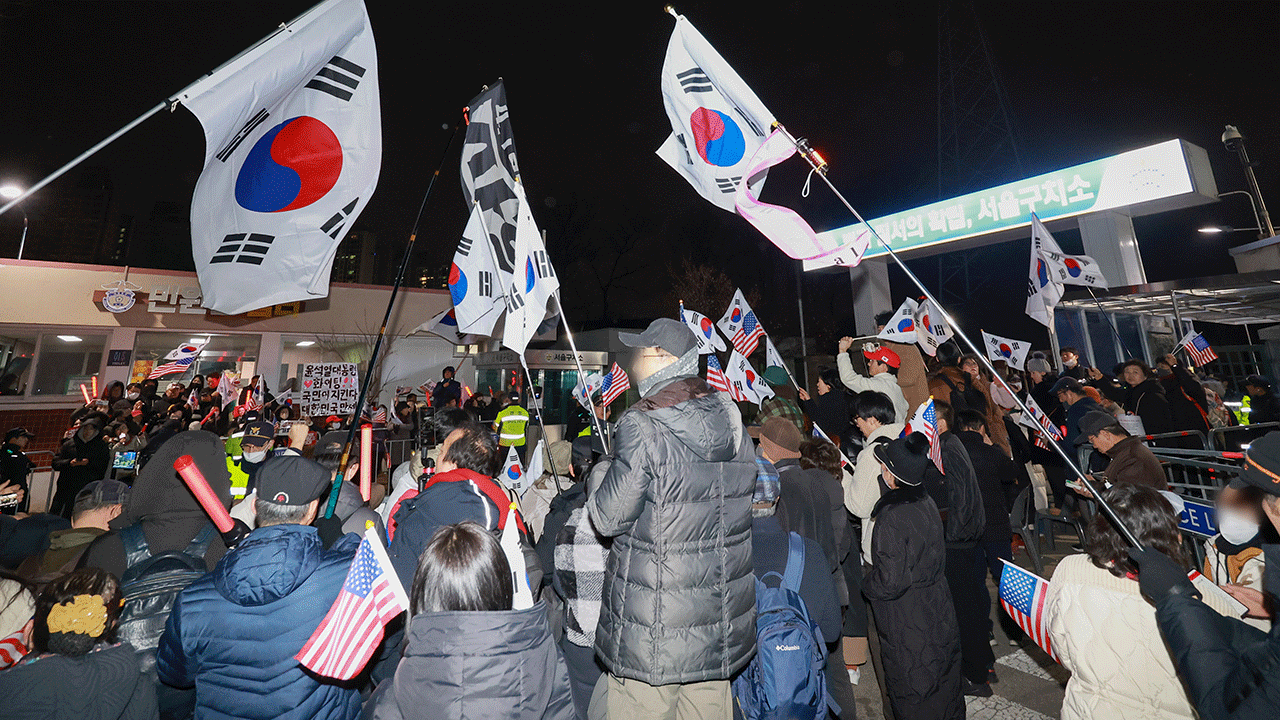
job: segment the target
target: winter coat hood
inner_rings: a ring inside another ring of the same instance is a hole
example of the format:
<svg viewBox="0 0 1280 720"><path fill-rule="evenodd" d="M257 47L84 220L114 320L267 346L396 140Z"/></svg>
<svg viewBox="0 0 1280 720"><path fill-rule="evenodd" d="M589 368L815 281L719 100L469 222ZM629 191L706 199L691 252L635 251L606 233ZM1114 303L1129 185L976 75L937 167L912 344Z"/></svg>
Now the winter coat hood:
<svg viewBox="0 0 1280 720"><path fill-rule="evenodd" d="M677 379L632 406L660 425L685 447L704 462L723 462L734 459L741 441L742 424L737 408L724 400L729 396L718 394L699 377Z"/></svg>
<svg viewBox="0 0 1280 720"><path fill-rule="evenodd" d="M256 529L233 551L224 556L213 572L215 587L224 598L240 606L257 606L269 604L287 596L304 583L319 566L324 549L316 528L308 526L285 524Z"/></svg>
<svg viewBox="0 0 1280 720"><path fill-rule="evenodd" d="M567 669L552 639L545 606L541 601L531 608L511 611L423 613L411 619L407 633L407 647L386 695L378 699L375 717L471 717L569 720L574 714Z"/></svg>
<svg viewBox="0 0 1280 720"><path fill-rule="evenodd" d="M226 465L226 454L221 439L212 432L200 430L179 433L165 442L147 462L134 481L128 504L122 513L109 524L112 529L121 529L142 520L164 515L173 517L186 516L206 517L204 511L174 468L174 461L184 455L191 455L211 488L227 508L230 503L230 475Z"/></svg>
<svg viewBox="0 0 1280 720"><path fill-rule="evenodd" d="M139 657L128 643L103 647L78 657L53 655L22 663L0 675L0 708L4 708L4 717L14 720L92 720L155 718L157 710L153 679L143 677Z"/></svg>

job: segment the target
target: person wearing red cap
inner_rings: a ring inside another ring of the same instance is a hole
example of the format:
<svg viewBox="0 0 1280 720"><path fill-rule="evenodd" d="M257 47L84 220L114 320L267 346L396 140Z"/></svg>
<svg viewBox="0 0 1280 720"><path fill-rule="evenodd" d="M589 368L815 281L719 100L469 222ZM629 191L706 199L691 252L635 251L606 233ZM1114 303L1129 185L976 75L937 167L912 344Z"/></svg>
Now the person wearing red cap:
<svg viewBox="0 0 1280 720"><path fill-rule="evenodd" d="M908 405L904 394L897 381L897 373L901 363L899 355L887 347L870 343L864 345L863 354L868 366L868 376L862 376L854 371L848 352L853 343L853 338L846 336L839 341L837 359L838 368L841 381L854 392L872 391L882 393L890 399L893 405L895 414L895 422L905 422L907 418Z"/></svg>

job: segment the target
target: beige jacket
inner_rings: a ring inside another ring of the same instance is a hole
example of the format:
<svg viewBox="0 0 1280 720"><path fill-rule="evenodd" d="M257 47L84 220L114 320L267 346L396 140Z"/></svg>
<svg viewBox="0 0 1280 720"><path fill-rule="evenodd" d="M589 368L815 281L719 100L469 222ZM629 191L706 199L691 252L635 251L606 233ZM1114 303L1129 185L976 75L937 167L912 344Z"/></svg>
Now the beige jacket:
<svg viewBox="0 0 1280 720"><path fill-rule="evenodd" d="M1116 576L1094 565L1087 555L1071 555L1059 563L1052 576L1044 603L1049 636L1062 665L1073 673L1066 687L1061 716L1062 720L1082 720L1191 719L1196 717L1160 633L1153 606L1141 596L1137 580Z"/></svg>
<svg viewBox="0 0 1280 720"><path fill-rule="evenodd" d="M895 422L904 423L911 417L908 413L909 406L895 376L888 372L870 377L860 375L854 370L848 353L838 353L837 358L837 363L840 379L844 385L854 392L872 391L879 392L887 396L892 402L895 413Z"/></svg>
<svg viewBox="0 0 1280 720"><path fill-rule="evenodd" d="M878 478L881 473L880 462L872 455L877 438L897 439L905 427L905 423L896 423L888 425L883 425L870 434L863 449L855 459L855 467L851 478L846 474L843 483L845 506L850 512L862 520L862 560L865 565L871 565L871 539L874 523L870 514L882 495Z"/></svg>

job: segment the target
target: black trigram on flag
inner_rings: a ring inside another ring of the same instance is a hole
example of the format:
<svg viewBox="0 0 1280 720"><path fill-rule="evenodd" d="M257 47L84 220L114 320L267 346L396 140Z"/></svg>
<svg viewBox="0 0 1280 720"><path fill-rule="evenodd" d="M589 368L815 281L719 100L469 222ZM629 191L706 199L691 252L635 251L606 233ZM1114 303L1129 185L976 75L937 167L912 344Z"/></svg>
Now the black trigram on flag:
<svg viewBox="0 0 1280 720"><path fill-rule="evenodd" d="M336 55L327 64L318 71L316 75L305 87L327 93L343 101L349 101L367 69Z"/></svg>
<svg viewBox="0 0 1280 720"><path fill-rule="evenodd" d="M555 275L554 269L545 250L538 250L534 252L533 263L538 279L544 279L549 278Z"/></svg>
<svg viewBox="0 0 1280 720"><path fill-rule="evenodd" d="M524 293L519 292L517 287L513 284L509 291L505 295L506 303L508 312L515 312L521 309L525 303Z"/></svg>
<svg viewBox="0 0 1280 720"><path fill-rule="evenodd" d="M472 240L464 234L459 242L458 250L458 254L465 257L469 256L472 246Z"/></svg>
<svg viewBox="0 0 1280 720"><path fill-rule="evenodd" d="M487 271L479 271L476 276L477 292L479 296L493 298L493 274Z"/></svg>
<svg viewBox="0 0 1280 720"><path fill-rule="evenodd" d="M715 89L708 76L698 67L693 68L677 74L677 78L685 93L695 93L710 92Z"/></svg>
<svg viewBox="0 0 1280 720"><path fill-rule="evenodd" d="M264 109L260 109L236 134L227 145L220 150L216 155L217 159L225 163L228 159L255 128L262 123L269 117L269 113Z"/></svg>
<svg viewBox="0 0 1280 720"><path fill-rule="evenodd" d="M261 265L275 237L256 233L227 234L209 263L227 263L236 262L257 265Z"/></svg>
<svg viewBox="0 0 1280 720"><path fill-rule="evenodd" d="M341 232L347 218L352 213L359 199L357 197L330 218L321 226L321 230L327 234L333 239L337 239Z"/></svg>
<svg viewBox="0 0 1280 720"><path fill-rule="evenodd" d="M728 194L735 193L741 180L741 176L733 177L716 177L716 183L721 192Z"/></svg>

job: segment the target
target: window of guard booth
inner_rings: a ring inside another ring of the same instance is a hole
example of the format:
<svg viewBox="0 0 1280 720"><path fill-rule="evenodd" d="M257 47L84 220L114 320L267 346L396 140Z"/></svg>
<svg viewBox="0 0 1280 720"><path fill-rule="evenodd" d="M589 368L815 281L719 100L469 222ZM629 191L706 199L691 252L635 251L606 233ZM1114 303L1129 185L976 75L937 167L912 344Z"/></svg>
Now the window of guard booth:
<svg viewBox="0 0 1280 720"><path fill-rule="evenodd" d="M1085 335L1085 328L1082 322L1079 311L1060 309L1055 312L1054 317L1055 329L1059 348L1072 347L1078 349L1082 357L1087 356L1089 348ZM1053 367L1059 367L1061 363L1060 358L1051 357L1050 362ZM1096 358L1085 358L1098 367L1105 367L1098 362ZM1045 356L1051 356L1052 352L1046 351Z"/></svg>
<svg viewBox="0 0 1280 720"><path fill-rule="evenodd" d="M205 343L197 359L187 370L166 375L161 380L162 384L172 381L188 383L195 374L220 376L223 370L238 372L247 384L248 379L257 372L257 361L261 338L256 334L197 335L186 332L141 331L136 334L130 382L139 382L147 377L153 368L163 364L167 355L181 345L189 343L196 344Z"/></svg>
<svg viewBox="0 0 1280 720"><path fill-rule="evenodd" d="M30 381L30 374L36 352L38 338L37 334L25 334L10 330L0 329L0 396L20 396L24 394Z"/></svg>
<svg viewBox="0 0 1280 720"><path fill-rule="evenodd" d="M1106 373L1110 374L1118 363L1122 361L1117 350L1115 336L1107 317L1100 313L1085 311L1085 317L1094 357L1095 367Z"/></svg>
<svg viewBox="0 0 1280 720"><path fill-rule="evenodd" d="M1120 336L1122 351L1127 359L1131 357L1141 358L1145 356L1141 324L1138 316L1125 314L1114 314L1112 317Z"/></svg>
<svg viewBox="0 0 1280 720"><path fill-rule="evenodd" d="M100 373L107 336L100 336L42 333L35 366L35 375L27 394L33 396L80 395L80 384L91 385L91 377Z"/></svg>

